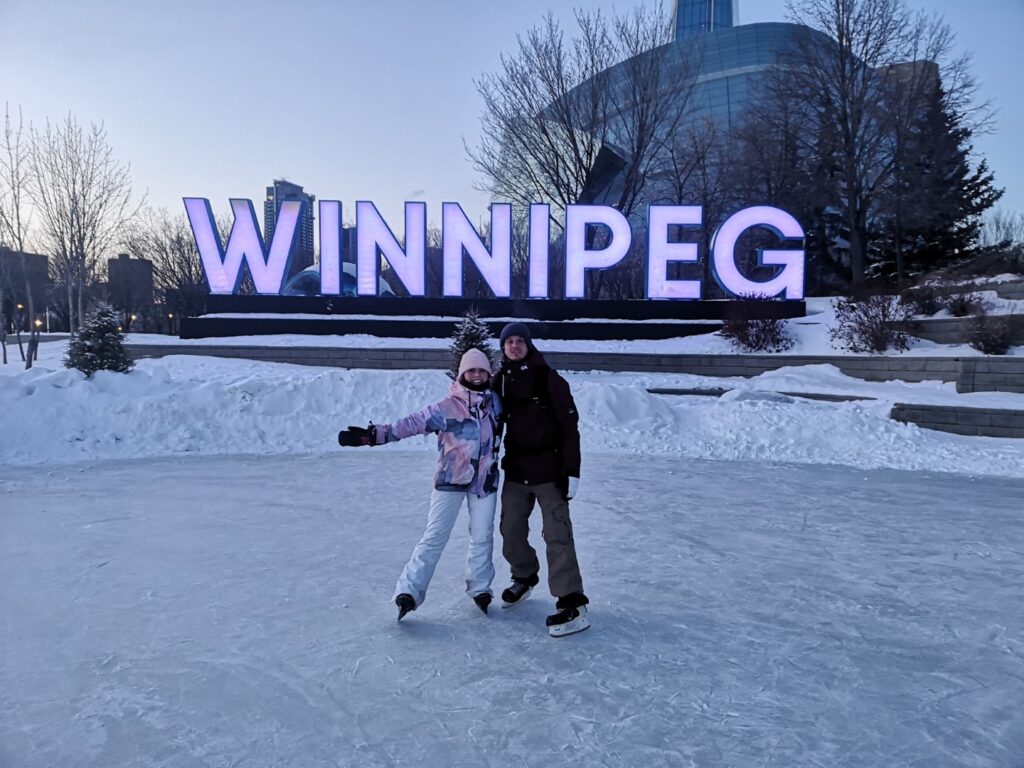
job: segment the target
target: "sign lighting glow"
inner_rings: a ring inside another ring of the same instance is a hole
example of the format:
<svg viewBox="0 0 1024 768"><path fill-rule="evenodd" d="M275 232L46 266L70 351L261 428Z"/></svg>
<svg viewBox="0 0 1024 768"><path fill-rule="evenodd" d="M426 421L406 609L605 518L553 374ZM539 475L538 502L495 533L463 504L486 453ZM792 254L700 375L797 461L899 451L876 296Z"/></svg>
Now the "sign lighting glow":
<svg viewBox="0 0 1024 768"><path fill-rule="evenodd" d="M710 257L716 280L729 295L804 299L805 255L802 245L804 231L796 219L783 210L769 206L754 206L737 211L720 225L712 240ZM235 294L241 281L243 262L248 265L258 294L279 294L294 252L303 202L287 201L281 205L269 250L264 242L251 200L231 199L234 221L226 246L221 242L207 198L184 198L185 207L212 294ZM406 202L404 208L404 246L372 202L356 202L357 293L361 296L376 296L382 256L386 259L411 296L426 296L426 203ZM464 264L468 255L495 296L504 299L511 296L512 206L506 203L491 204L489 249L458 203L442 204L443 296L462 297ZM584 298L587 271L607 269L621 262L631 247L633 236L629 222L616 208L598 205L570 205L566 207L564 295L568 298ZM696 242L670 242L673 228L699 227L703 222L703 208L695 205L650 205L648 212L646 296L650 299L700 300L703 288L699 280L668 279L670 262L696 264L702 259ZM549 296L550 207L537 202L529 206L528 298L543 299ZM342 203L331 200L319 201L321 294L340 294ZM768 229L785 247L758 251L758 265L780 268L772 279L757 282L742 274L736 262L736 245L743 233L755 228ZM600 232L606 235L598 248L592 235Z"/></svg>

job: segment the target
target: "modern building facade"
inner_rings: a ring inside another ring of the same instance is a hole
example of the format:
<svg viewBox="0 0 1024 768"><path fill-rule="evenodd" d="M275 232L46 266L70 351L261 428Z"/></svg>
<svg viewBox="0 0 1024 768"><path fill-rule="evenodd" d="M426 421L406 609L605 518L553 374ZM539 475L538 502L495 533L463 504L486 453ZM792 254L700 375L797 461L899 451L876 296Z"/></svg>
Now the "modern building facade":
<svg viewBox="0 0 1024 768"><path fill-rule="evenodd" d="M806 26L791 23L771 22L737 26L738 8L735 0L676 0L674 10L675 40L644 53L638 57L656 57L661 75L660 96L664 99L686 100L684 121L676 127L677 135L684 140L690 131L714 130L723 135L739 127L750 112L766 73L779 56L794 49L808 38L819 38L824 45L829 43L827 36ZM604 151L592 173L582 198L592 202L611 203L615 198L619 173L626 163L630 143L628 127L612 124ZM630 99L630 62L621 62L603 73L603 82L619 105L628 104ZM588 81L579 88L592 87Z"/></svg>
<svg viewBox="0 0 1024 768"><path fill-rule="evenodd" d="M154 301L154 287L153 264L150 260L142 258L132 258L127 254L119 254L117 258L107 260L108 282L107 288L112 305L124 315L124 328L132 328L132 315L140 315L152 308Z"/></svg>
<svg viewBox="0 0 1024 768"><path fill-rule="evenodd" d="M20 321L23 330L27 330L34 320L44 317L48 282L48 257L44 255L19 252L0 246L0 312L5 318L8 330L13 330L15 321ZM27 313L29 303L27 290L32 292L33 302L37 318L30 318Z"/></svg>
<svg viewBox="0 0 1024 768"><path fill-rule="evenodd" d="M264 237L267 244L272 240L278 213L283 202L288 201L298 201L304 203L299 220L299 232L296 246L288 276L297 274L313 264L314 260L314 212L315 196L306 193L302 186L278 178L266 190L264 205Z"/></svg>
<svg viewBox="0 0 1024 768"><path fill-rule="evenodd" d="M709 32L734 26L738 21L737 0L678 0L675 5L673 17L673 27L677 42Z"/></svg>

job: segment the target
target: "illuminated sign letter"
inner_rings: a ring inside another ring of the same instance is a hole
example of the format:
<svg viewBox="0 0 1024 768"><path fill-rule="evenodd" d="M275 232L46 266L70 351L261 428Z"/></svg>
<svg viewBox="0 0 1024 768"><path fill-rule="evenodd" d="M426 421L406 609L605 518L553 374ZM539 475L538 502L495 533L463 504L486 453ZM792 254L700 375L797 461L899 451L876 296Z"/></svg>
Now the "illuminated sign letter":
<svg viewBox="0 0 1024 768"><path fill-rule="evenodd" d="M443 272L443 295L447 297L461 297L463 285L463 251L468 254L497 298L508 298L511 292L511 204L493 203L491 207L491 223L490 228L491 250L487 249L460 206L456 203L442 203Z"/></svg>
<svg viewBox="0 0 1024 768"><path fill-rule="evenodd" d="M741 275L736 265L735 254L736 243L743 232L752 227L759 226L771 230L782 240L800 239L804 238L804 231L794 217L782 210L769 206L756 206L739 211L724 222L716 233L712 244L713 264L718 282L728 292L737 296L754 295L772 297L784 293L786 299L804 299L805 250L761 250L758 254L758 264L784 267L777 276L765 282L752 281Z"/></svg>
<svg viewBox="0 0 1024 768"><path fill-rule="evenodd" d="M382 253L411 296L425 296L425 284L426 203L405 202L405 232L406 244L404 250L372 202L360 201L356 203L357 249L357 291L360 296L378 294L378 271L379 267L378 250Z"/></svg>
<svg viewBox="0 0 1024 768"><path fill-rule="evenodd" d="M631 241L631 230L627 219L617 210L608 206L586 205L568 205L566 212L566 221L565 298L582 298L585 294L585 274L587 269L602 269L615 265L627 254ZM586 236L587 230L590 225L604 225L611 231L608 243L604 248L591 250L587 249Z"/></svg>
<svg viewBox="0 0 1024 768"><path fill-rule="evenodd" d="M529 298L547 298L549 293L548 281L549 277L550 219L550 207L546 204L530 204L529 231L529 251L528 255L529 271Z"/></svg>
<svg viewBox="0 0 1024 768"><path fill-rule="evenodd" d="M320 200L319 206L320 268L321 294L326 295L339 295L341 291L340 263L341 259L341 218L342 206L340 202L329 200Z"/></svg>
<svg viewBox="0 0 1024 768"><path fill-rule="evenodd" d="M669 280L667 276L668 263L674 261L696 263L699 257L697 243L673 243L668 240L670 226L699 226L702 221L702 206L653 206L649 207L649 231L647 281L647 297L654 299L699 299L701 295L701 282L697 280Z"/></svg>
<svg viewBox="0 0 1024 768"><path fill-rule="evenodd" d="M278 294L283 280L288 271L298 233L297 226L303 203L299 201L286 201L281 204L268 256L251 201L239 199L229 200L235 217L225 250L222 245L208 200L204 198L184 198L187 213L211 292L215 294L233 294L241 283L243 260L248 266L258 294Z"/></svg>

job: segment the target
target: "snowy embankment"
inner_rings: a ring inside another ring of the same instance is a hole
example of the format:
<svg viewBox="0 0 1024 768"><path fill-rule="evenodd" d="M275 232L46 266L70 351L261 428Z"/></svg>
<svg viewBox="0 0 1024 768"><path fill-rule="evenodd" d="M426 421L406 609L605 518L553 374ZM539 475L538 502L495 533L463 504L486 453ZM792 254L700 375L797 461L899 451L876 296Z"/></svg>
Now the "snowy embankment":
<svg viewBox="0 0 1024 768"><path fill-rule="evenodd" d="M444 396L449 382L439 371L355 371L189 356L144 360L128 375L99 372L92 381L59 365L63 343L46 344L38 365L29 372L6 366L0 384L0 463L17 465L184 455L325 453L338 451L336 431L350 424L392 421ZM843 376L831 365L784 369L750 380L659 374L569 374L580 412L584 454L593 452L698 459L846 465L861 468L894 468L1024 478L1024 441L963 437L924 430L887 419L893 401L946 403L1024 409L1024 396L1003 394L956 395L953 384L866 383ZM649 386L693 388L723 386L736 389L719 398L658 396L645 391ZM785 396L772 390L859 394L877 400L845 403L821 403ZM434 441L424 437L381 449L388 451L433 451Z"/></svg>

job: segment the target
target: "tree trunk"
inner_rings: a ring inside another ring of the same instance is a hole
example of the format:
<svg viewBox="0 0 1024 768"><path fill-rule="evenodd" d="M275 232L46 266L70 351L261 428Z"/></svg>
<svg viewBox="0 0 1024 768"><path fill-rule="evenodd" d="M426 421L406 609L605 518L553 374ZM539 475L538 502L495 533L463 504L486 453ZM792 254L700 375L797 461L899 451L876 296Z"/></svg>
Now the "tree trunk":
<svg viewBox="0 0 1024 768"><path fill-rule="evenodd" d="M860 229L856 226L851 227L850 236L850 249L852 286L855 292L863 287L864 281L865 258L864 249L864 243Z"/></svg>
<svg viewBox="0 0 1024 768"><path fill-rule="evenodd" d="M26 357L25 371L31 369L35 358L37 357L38 337L35 333L31 333L28 345L28 353Z"/></svg>

